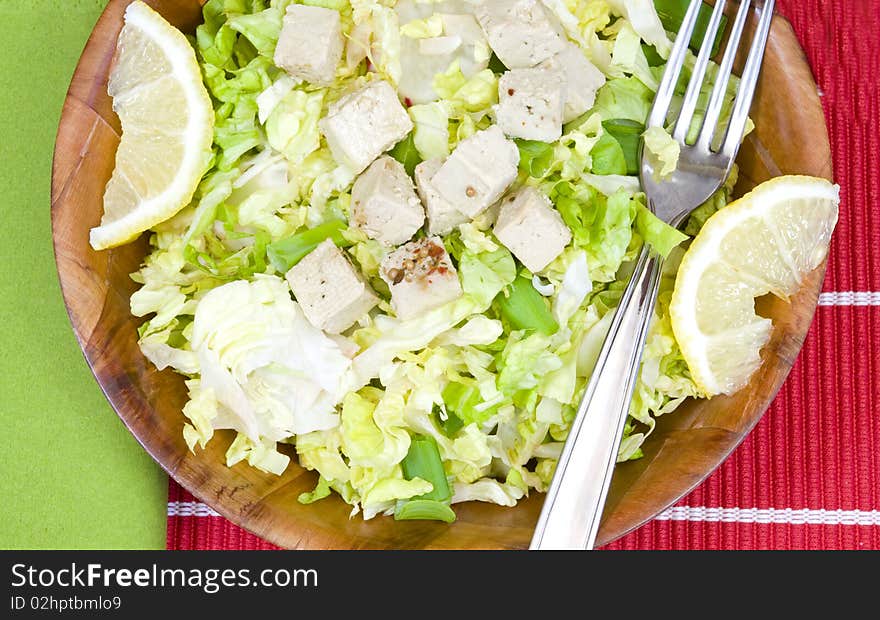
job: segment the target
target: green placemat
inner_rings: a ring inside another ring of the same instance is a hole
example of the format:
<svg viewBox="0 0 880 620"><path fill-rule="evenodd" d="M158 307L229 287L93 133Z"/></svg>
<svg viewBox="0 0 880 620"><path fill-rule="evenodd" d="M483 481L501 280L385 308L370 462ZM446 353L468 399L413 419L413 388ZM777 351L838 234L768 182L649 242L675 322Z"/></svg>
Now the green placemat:
<svg viewBox="0 0 880 620"><path fill-rule="evenodd" d="M53 258L49 209L51 164L55 136L63 100L77 60L106 0L0 0L0 38L4 49L0 80L0 297L0 510L0 548L165 548L167 478L135 441L109 406L89 370L75 340L62 301Z"/></svg>

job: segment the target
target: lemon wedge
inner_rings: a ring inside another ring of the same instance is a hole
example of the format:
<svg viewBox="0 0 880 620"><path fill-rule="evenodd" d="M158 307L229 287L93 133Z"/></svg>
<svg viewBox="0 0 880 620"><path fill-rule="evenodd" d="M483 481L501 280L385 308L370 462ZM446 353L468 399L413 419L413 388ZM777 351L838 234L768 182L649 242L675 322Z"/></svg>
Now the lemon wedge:
<svg viewBox="0 0 880 620"><path fill-rule="evenodd" d="M754 299L770 293L786 300L797 291L806 276L825 259L838 214L839 188L825 179L802 176L783 176L767 181L710 217L685 254L679 268L670 307L670 317L674 334L697 386L707 394L732 393L743 387L761 362L760 351L770 337L772 322L755 314Z"/></svg>
<svg viewBox="0 0 880 620"><path fill-rule="evenodd" d="M141 1L135 1L126 8L124 26L118 39L114 66L109 77L108 91L122 126L122 136L117 150L115 168L104 192L104 211L100 225L90 231L90 244L97 250L118 246L133 240L144 231L173 216L190 202L210 158L213 135L213 110L211 100L204 86L194 51L183 34Z"/></svg>

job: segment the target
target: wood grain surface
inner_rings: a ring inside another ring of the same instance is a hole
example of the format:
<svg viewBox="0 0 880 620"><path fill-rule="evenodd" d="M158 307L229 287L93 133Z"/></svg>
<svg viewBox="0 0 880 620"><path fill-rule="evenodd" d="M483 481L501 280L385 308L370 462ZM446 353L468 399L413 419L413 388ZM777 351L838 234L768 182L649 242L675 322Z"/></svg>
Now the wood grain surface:
<svg viewBox="0 0 880 620"><path fill-rule="evenodd" d="M317 477L293 463L281 477L265 474L242 463L227 469L223 456L233 436L230 431L219 431L206 450L190 454L182 437L186 396L183 378L169 370L159 372L143 357L137 345L138 320L129 313L129 297L137 287L128 275L138 269L148 248L146 236L124 247L96 253L88 245L88 231L101 220L103 188L111 175L120 128L105 88L127 0L111 0L88 42L70 86L58 132L53 168L51 208L55 254L63 294L75 335L100 386L122 420L147 451L179 483L225 517L276 544L290 548L519 548L527 548L543 497L536 493L512 509L479 503L456 504L458 519L453 525L430 522L396 522L387 517L349 519L350 507L335 496L306 507L297 502L298 494L312 489ZM788 374L812 320L824 273L824 264L809 276L800 293L788 303L765 297L757 303L758 312L775 320L771 340L762 352L763 364L745 389L732 396L689 402L658 421L656 430L644 445L645 458L617 466L598 540L600 544L613 540L658 514L698 484L729 455L761 417ZM788 22L776 15L752 114L756 127L740 151L738 194L779 173L795 173L831 177L830 149L820 101L811 72ZM198 0L155 0L148 3L185 32L192 32L201 19Z"/></svg>

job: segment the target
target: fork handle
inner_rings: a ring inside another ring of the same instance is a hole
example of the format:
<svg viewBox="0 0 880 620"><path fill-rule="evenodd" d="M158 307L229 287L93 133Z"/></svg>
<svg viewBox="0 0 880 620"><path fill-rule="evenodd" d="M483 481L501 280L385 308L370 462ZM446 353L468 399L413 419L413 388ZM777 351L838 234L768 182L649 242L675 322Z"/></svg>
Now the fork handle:
<svg viewBox="0 0 880 620"><path fill-rule="evenodd" d="M617 308L593 372L587 386L561 455L530 545L532 550L565 549L591 549L595 541L638 373L639 363L656 301L662 263L662 258L649 255L647 248L643 248L630 281Z"/></svg>

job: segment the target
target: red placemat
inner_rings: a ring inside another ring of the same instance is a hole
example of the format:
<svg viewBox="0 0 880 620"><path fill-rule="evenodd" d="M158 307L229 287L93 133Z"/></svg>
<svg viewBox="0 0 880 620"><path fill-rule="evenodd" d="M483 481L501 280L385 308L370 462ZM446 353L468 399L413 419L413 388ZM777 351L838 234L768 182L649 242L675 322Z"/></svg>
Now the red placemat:
<svg viewBox="0 0 880 620"><path fill-rule="evenodd" d="M611 549L880 549L880 303L880 208L875 202L880 192L880 0L778 0L776 9L790 20L808 58L821 91L833 152L835 180L841 187L841 209L820 305L798 361L771 408L742 445L704 484L655 520L607 547ZM167 548L171 549L270 549L275 547L225 520L171 481L169 490Z"/></svg>

